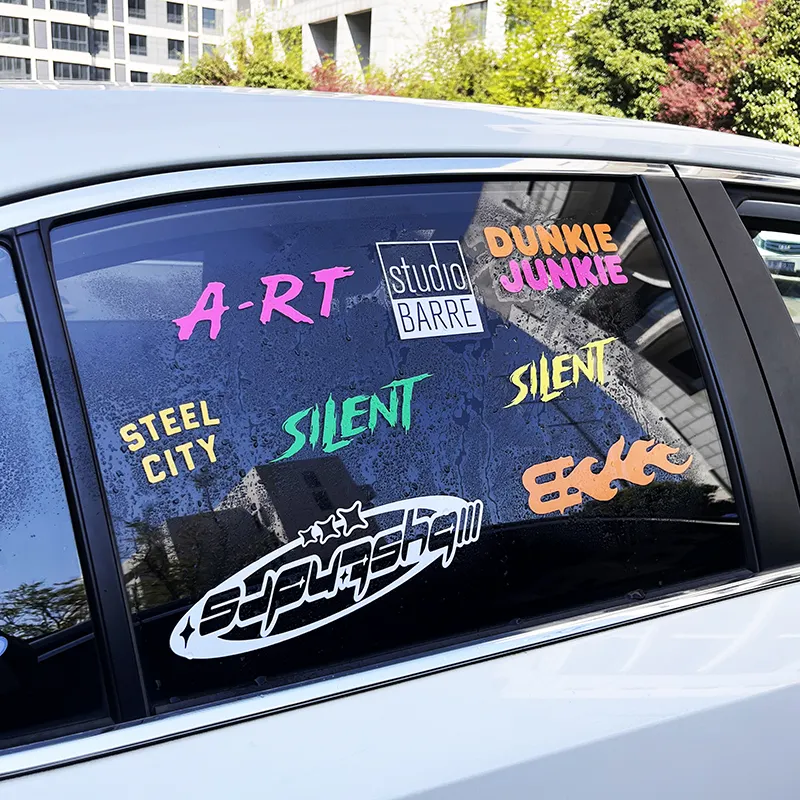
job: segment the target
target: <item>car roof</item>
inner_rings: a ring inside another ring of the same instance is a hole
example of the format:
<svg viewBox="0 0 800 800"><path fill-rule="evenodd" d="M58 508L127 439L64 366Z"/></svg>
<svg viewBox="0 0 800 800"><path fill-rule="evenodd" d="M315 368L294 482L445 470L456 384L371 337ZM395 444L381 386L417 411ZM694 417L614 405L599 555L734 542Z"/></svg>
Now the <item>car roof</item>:
<svg viewBox="0 0 800 800"><path fill-rule="evenodd" d="M745 137L662 124L562 112L460 103L311 92L172 86L70 86L32 83L0 86L0 197L6 200L115 177L152 173L172 169L241 163L350 157L421 156L542 156L689 164L800 176L800 149Z"/></svg>

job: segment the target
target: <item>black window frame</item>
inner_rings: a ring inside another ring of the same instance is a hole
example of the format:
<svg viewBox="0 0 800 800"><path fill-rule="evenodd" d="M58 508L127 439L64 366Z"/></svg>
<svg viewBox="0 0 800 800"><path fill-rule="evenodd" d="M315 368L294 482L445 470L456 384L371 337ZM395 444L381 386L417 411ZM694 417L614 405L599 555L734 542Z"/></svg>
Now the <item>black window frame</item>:
<svg viewBox="0 0 800 800"><path fill-rule="evenodd" d="M147 44L147 36L141 34L129 33L129 55L147 56L148 49Z"/></svg>
<svg viewBox="0 0 800 800"><path fill-rule="evenodd" d="M168 60L183 61L185 50L185 40L168 38L167 41L168 48L167 53Z"/></svg>
<svg viewBox="0 0 800 800"><path fill-rule="evenodd" d="M741 315L755 348L759 365L767 381L782 437L787 449L794 486L800 494L800 419L796 412L795 399L800 391L800 370L796 367L800 344L797 333L774 281L753 242L749 231L764 228L770 229L770 221L784 222L800 218L800 180L795 179L796 188L783 188L787 181L776 178L774 186L768 186L769 179L757 184L717 175L713 177L684 177L683 182L704 223L713 246L737 295ZM764 568L777 568L800 563L800 542L796 537L774 533L770 537L770 548L762 560ZM798 210L784 209L784 217L779 216L772 203L795 205Z"/></svg>
<svg viewBox="0 0 800 800"><path fill-rule="evenodd" d="M682 183L675 177L642 175L631 178L634 193L667 271L699 362L703 370L739 512L747 553L746 568L726 577L734 582L770 565L775 525L783 532L796 530L800 523L800 507L793 483L791 496L766 492L763 483L783 473L783 487L792 476L766 386L759 381L758 364L725 269L718 259ZM120 722L150 718L155 711L148 705L114 536L79 379L55 285L49 241L50 228L77 219L106 216L105 210L89 210L24 226L0 238L13 255L24 309L28 317L67 492L108 685L113 721ZM295 184L284 184L186 192L116 204L113 213L145 204L179 203L196 198L246 192L286 191ZM575 173L543 173L535 172L537 178L580 179ZM765 443L779 442L768 463L764 460ZM362 181L355 179L326 184L359 185ZM417 180L436 181L436 174L424 175ZM581 173L582 179L600 179L592 173ZM473 177L489 179L478 167ZM674 585L664 588L667 595L678 590ZM387 177L384 182L408 182ZM720 268L709 269L709 260ZM519 177L530 180L531 172ZM199 708L214 701L210 697Z"/></svg>
<svg viewBox="0 0 800 800"><path fill-rule="evenodd" d="M183 25L184 19L184 4L175 2L171 2L171 0L167 0L166 4L167 12L167 24Z"/></svg>

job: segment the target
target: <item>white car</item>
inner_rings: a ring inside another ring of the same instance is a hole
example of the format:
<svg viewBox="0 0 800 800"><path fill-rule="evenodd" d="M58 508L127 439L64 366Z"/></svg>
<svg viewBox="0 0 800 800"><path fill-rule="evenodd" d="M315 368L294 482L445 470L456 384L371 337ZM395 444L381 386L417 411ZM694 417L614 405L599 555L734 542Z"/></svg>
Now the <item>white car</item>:
<svg viewBox="0 0 800 800"><path fill-rule="evenodd" d="M787 232L761 231L752 239L770 272L778 273L782 275L800 272L800 235Z"/></svg>
<svg viewBox="0 0 800 800"><path fill-rule="evenodd" d="M64 88L0 88L0 487L0 796L3 800L268 797L342 800L484 798L795 798L800 792L800 768L791 754L800 712L800 340L791 319L800 217L800 150L730 135L564 113L380 98L180 87Z"/></svg>

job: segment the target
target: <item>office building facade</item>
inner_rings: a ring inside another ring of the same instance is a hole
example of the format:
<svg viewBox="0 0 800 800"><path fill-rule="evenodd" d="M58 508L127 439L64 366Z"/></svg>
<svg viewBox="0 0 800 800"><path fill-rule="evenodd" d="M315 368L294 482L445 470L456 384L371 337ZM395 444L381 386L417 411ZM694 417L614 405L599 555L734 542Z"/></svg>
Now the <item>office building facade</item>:
<svg viewBox="0 0 800 800"><path fill-rule="evenodd" d="M193 61L206 51L222 44L226 28L235 18L236 8L230 0L201 0L197 5L167 0L0 0L0 80L27 80L149 82L154 74L161 71L175 73L184 61Z"/></svg>
<svg viewBox="0 0 800 800"><path fill-rule="evenodd" d="M484 40L490 46L500 50L503 44L505 23L501 0L484 0L464 3L457 0L252 0L252 7L247 5L248 0L239 0L239 8L252 14L263 13L270 27L284 34L301 29L303 66L307 69L331 59L352 75L372 67L387 70L410 55L426 41L433 29L447 27L453 19L467 26L473 36ZM279 35L284 44L290 37Z"/></svg>

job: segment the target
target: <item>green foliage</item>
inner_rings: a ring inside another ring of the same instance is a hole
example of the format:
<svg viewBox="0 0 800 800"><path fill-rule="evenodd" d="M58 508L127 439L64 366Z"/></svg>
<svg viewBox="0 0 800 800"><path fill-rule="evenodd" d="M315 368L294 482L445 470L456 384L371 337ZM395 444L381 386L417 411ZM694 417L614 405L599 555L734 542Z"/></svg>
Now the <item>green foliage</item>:
<svg viewBox="0 0 800 800"><path fill-rule="evenodd" d="M565 93L567 79L565 64L570 32L574 22L575 12L569 0L507 0L504 8L507 21L506 47L489 81L488 92L490 100L500 104L530 107L551 106Z"/></svg>
<svg viewBox="0 0 800 800"><path fill-rule="evenodd" d="M296 26L290 28L282 29L278 33L286 62L298 69L302 69L302 26Z"/></svg>
<svg viewBox="0 0 800 800"><path fill-rule="evenodd" d="M264 88L299 89L311 89L311 79L303 71L295 51L284 60L277 58L273 46L273 33L265 25L262 18L258 16L249 31L242 20L232 31L229 47L233 67L218 49L212 54L206 54L193 65L185 63L176 75L160 73L153 76L154 82L182 84L246 86ZM289 33L289 44L295 35Z"/></svg>
<svg viewBox="0 0 800 800"><path fill-rule="evenodd" d="M153 75L153 82L162 83L223 86L232 84L236 78L236 73L217 49L211 54L205 54L193 65L184 62L177 74L173 75L162 72Z"/></svg>
<svg viewBox="0 0 800 800"><path fill-rule="evenodd" d="M625 116L646 119L653 119L659 111L660 87L665 83L668 73L668 58L675 44L687 39L706 40L712 31L715 18L722 8L722 0L610 0L609 4L587 14L576 23L571 50L575 66L572 87L573 96L583 95L585 109L606 112L611 108L619 109Z"/></svg>
<svg viewBox="0 0 800 800"><path fill-rule="evenodd" d="M733 92L739 102L739 110L735 118L734 128L737 132L789 144L800 145L800 5L794 0L772 0L764 18L761 47L757 55L749 61L733 80Z"/></svg>
<svg viewBox="0 0 800 800"><path fill-rule="evenodd" d="M496 54L481 41L474 38L474 33L470 26L453 21L447 28L434 28L429 38L419 51L397 67L396 78L398 83L397 94L415 98L485 102L489 99L489 85L492 74L496 67Z"/></svg>
<svg viewBox="0 0 800 800"><path fill-rule="evenodd" d="M76 580L48 585L41 581L30 583L24 583L13 589L0 593L0 633L26 638L35 638L68 628L89 619L89 611L84 588L81 582Z"/></svg>

